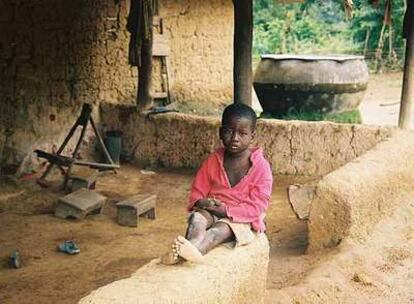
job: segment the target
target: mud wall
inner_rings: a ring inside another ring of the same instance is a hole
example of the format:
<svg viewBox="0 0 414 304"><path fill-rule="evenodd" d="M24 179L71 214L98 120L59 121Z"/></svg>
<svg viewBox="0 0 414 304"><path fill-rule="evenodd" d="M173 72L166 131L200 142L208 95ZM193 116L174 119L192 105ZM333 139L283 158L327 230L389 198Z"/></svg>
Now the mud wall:
<svg viewBox="0 0 414 304"><path fill-rule="evenodd" d="M0 27L2 31L0 38L0 165L20 162L35 148L44 148L51 150L59 144L78 114L82 103L86 102L97 105L101 102L120 104L134 104L137 87L137 70L127 64L129 34L126 30L126 20L129 8L129 1L120 1L117 6L113 0L67 0L63 1L49 0L44 1L28 0L7 1L0 0ZM186 101L215 102L230 101L232 82L232 1L213 1L191 0L184 1L160 0L160 16L163 20L165 34L170 40L169 70L172 94L176 101ZM154 58L154 90L159 86L159 59Z"/></svg>
<svg viewBox="0 0 414 304"><path fill-rule="evenodd" d="M359 156L392 134L393 129L382 127L319 122L283 121L263 119L258 121L256 143L263 148L275 174L301 175L316 176L328 173ZM136 113L133 108L126 107L122 108L109 105L101 105L101 115L107 129L121 130L124 132L123 139L124 150L133 154L134 158L145 165L159 165L169 167L197 167L206 156L220 145L218 130L220 123L219 118L210 118L173 113L163 114L147 117Z"/></svg>
<svg viewBox="0 0 414 304"><path fill-rule="evenodd" d="M206 303L232 303L236 304L251 303L264 303L266 292L267 269L269 258L269 244L266 236L262 234L248 246L242 246L235 248L218 247L204 257L205 262L197 265L186 263L179 266L167 266L159 264L159 259L153 260L134 273L131 277L111 283L96 290L79 301L79 304L96 304L111 303L115 304L150 303L192 303L197 304Z"/></svg>
<svg viewBox="0 0 414 304"><path fill-rule="evenodd" d="M414 132L398 132L391 137L360 157L324 177L317 185L315 197L312 201L309 223L309 250L313 251L328 247L336 246L347 237L360 241L366 239L371 232L374 226L379 220L392 214L402 203L406 203L408 197L412 197L414 190Z"/></svg>

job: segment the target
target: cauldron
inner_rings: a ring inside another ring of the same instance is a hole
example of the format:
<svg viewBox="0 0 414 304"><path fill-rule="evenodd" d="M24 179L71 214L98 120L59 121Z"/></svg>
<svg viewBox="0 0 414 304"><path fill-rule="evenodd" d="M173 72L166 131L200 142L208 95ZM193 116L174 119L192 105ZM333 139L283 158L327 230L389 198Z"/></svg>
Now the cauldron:
<svg viewBox="0 0 414 304"><path fill-rule="evenodd" d="M362 100L368 83L368 69L363 56L345 55L262 55L254 76L254 87L258 98L264 112L279 115L287 114L291 111L318 111L322 113L338 113L356 109Z"/></svg>

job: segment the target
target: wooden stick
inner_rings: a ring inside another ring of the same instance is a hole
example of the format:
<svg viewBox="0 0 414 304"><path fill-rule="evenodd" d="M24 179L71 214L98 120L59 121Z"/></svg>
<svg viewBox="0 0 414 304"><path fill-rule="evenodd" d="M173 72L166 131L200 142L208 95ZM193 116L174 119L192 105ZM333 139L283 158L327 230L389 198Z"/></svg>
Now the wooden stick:
<svg viewBox="0 0 414 304"><path fill-rule="evenodd" d="M98 163L86 161L79 160L75 160L73 164L76 165L82 166L86 166L100 168L111 169L115 169L120 168L120 166L116 164L110 164Z"/></svg>
<svg viewBox="0 0 414 304"><path fill-rule="evenodd" d="M105 156L110 163L111 164L113 165L114 163L103 141L92 118L93 117L90 117L90 121L95 134L97 137L99 143L105 155Z"/></svg>
<svg viewBox="0 0 414 304"><path fill-rule="evenodd" d="M68 134L65 138L63 142L59 148L56 153L58 155L62 154L60 153L62 152L79 125L78 121L77 120L71 128ZM40 179L44 179L50 172L54 165L53 163L49 163L49 164L46 169L43 173Z"/></svg>

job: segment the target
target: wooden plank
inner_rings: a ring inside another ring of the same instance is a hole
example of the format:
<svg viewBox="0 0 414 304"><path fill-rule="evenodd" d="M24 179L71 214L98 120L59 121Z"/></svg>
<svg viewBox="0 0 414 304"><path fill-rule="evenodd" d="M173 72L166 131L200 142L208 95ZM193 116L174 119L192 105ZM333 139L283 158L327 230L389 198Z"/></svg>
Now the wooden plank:
<svg viewBox="0 0 414 304"><path fill-rule="evenodd" d="M153 23L152 21L153 26L160 26L161 22L161 20L160 16L153 16Z"/></svg>
<svg viewBox="0 0 414 304"><path fill-rule="evenodd" d="M153 39L153 44L152 55L155 56L169 56L170 51L169 40L166 36L167 35L154 34Z"/></svg>
<svg viewBox="0 0 414 304"><path fill-rule="evenodd" d="M166 92L153 92L152 95L153 99L164 99L168 97L168 93Z"/></svg>

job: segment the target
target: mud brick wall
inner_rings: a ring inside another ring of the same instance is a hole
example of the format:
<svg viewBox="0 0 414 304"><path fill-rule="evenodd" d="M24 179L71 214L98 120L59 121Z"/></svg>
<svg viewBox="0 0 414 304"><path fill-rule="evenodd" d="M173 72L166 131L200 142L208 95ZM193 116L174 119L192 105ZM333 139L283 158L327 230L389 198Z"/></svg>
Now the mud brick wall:
<svg viewBox="0 0 414 304"><path fill-rule="evenodd" d="M155 259L139 269L128 278L116 281L95 290L80 300L77 304L97 304L110 303L114 304L157 303L192 303L196 304L219 303L228 303L237 304L254 303L261 304L265 303L267 272L269 257L269 243L265 234L261 234L248 246L240 246L234 249L223 246L218 247L205 256L205 263L195 264L184 263L178 267L168 267L159 263L159 259Z"/></svg>
<svg viewBox="0 0 414 304"><path fill-rule="evenodd" d="M326 174L349 162L370 149L393 133L394 129L386 127L340 124L325 122L284 121L276 120L262 119L258 121L256 143L263 148L272 168L274 174L293 175L318 176ZM161 114L150 117L142 116L131 108L106 105L101 104L101 112L102 120L108 129L123 130L123 141L124 149L130 153L134 152L135 159L145 165L159 165L169 167L198 167L208 154L220 145L218 130L220 123L219 118L211 118L173 113Z"/></svg>
<svg viewBox="0 0 414 304"><path fill-rule="evenodd" d="M364 241L372 232L376 224L382 219L393 214L396 209L407 204L407 200L411 201L414 193L414 132L401 130L360 157L324 177L316 186L316 194L312 202L309 223L309 251L316 251L328 247L332 247L337 245L346 238L350 238L356 241Z"/></svg>
<svg viewBox="0 0 414 304"><path fill-rule="evenodd" d="M126 30L126 20L129 8L129 1L121 1L117 6L113 0L20 0L12 1L0 0L0 167L5 164L18 163L25 159L29 167L32 160L30 153L34 148L56 149L78 114L82 103L87 102L97 105L101 102L117 104L134 104L137 88L137 70L127 64L129 34ZM230 102L232 86L232 1L208 1L196 0L180 1L160 0L160 17L164 19L164 33L170 40L169 70L172 94L174 101ZM159 60L154 58L154 88L160 87Z"/></svg>

